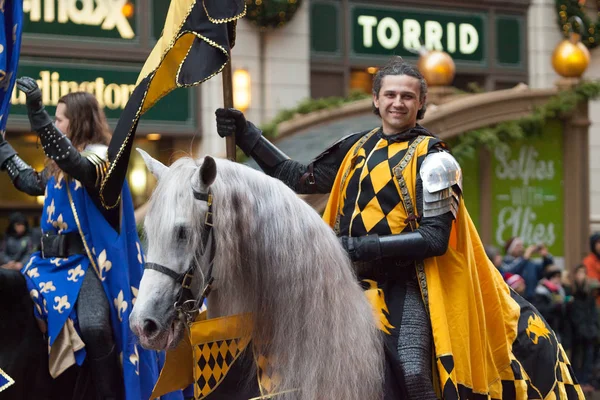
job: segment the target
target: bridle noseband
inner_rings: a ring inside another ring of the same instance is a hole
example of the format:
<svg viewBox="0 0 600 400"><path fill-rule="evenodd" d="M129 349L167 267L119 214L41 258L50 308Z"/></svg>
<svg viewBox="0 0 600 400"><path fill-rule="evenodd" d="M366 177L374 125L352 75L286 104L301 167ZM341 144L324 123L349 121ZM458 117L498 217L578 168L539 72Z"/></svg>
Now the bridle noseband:
<svg viewBox="0 0 600 400"><path fill-rule="evenodd" d="M204 223L204 231L202 247L199 251L200 256L204 256L208 245L209 240L211 241L209 253L209 264L205 286L200 297L196 300L191 290L191 285L198 265L194 261L184 274L180 274L162 265L155 263L145 263L145 269L151 269L167 275L177 283L181 284L181 288L174 306L177 313L184 316L188 324L193 322L199 311L201 305L210 293L212 284L214 280L212 273L214 261L216 244L212 234L213 222L213 196L210 187L206 193L198 192L192 187L193 194L195 199L206 202L208 207Z"/></svg>

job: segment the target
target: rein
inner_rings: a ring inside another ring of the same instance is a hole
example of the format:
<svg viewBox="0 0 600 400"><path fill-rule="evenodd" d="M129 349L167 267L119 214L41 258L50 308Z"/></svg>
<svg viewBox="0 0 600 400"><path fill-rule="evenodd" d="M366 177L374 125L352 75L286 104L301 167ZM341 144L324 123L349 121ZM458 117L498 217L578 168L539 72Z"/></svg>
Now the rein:
<svg viewBox="0 0 600 400"><path fill-rule="evenodd" d="M209 266L207 274L206 284L199 298L195 300L191 289L191 285L198 266L194 261L184 274L180 274L162 265L155 263L145 263L145 269L151 269L167 275L177 283L181 284L181 288L174 306L177 313L184 316L188 324L194 321L200 309L200 306L210 293L212 284L214 280L212 273L214 262L216 244L213 235L213 211L212 207L213 203L213 198L210 187L207 193L199 192L192 188L193 194L195 199L208 203L208 209L205 217L203 242L199 254L204 257L208 245L209 239L211 243L209 251Z"/></svg>

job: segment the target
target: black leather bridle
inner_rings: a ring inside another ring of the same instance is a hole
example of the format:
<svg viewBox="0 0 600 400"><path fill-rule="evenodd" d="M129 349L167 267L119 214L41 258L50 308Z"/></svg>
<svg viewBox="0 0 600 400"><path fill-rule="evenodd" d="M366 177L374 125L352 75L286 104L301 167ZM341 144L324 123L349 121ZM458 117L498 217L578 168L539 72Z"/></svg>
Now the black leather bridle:
<svg viewBox="0 0 600 400"><path fill-rule="evenodd" d="M181 284L181 288L174 306L175 310L186 318L188 323L193 322L201 306L210 293L212 284L214 280L212 273L216 246L212 231L213 225L213 196L210 187L207 193L201 193L192 188L195 199L207 202L208 208L205 218L204 225L204 231L202 247L199 250L199 255L204 257L210 239L209 261L209 265L206 277L206 283L201 295L199 298L195 299L191 289L191 285L198 266L196 262L192 262L189 268L184 274L180 274L162 265L155 263L145 263L145 269L151 269L167 275L177 283Z"/></svg>

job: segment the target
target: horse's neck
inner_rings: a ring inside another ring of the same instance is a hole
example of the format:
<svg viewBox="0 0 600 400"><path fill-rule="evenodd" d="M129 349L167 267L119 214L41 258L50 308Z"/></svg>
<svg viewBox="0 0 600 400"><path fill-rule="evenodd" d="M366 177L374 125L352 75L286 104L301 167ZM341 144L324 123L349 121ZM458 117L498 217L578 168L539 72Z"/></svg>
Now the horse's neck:
<svg viewBox="0 0 600 400"><path fill-rule="evenodd" d="M221 294L218 289L214 289L211 293L208 298L207 305L207 316L211 319L231 315L238 313L231 310L229 306L234 299L226 299L222 298Z"/></svg>

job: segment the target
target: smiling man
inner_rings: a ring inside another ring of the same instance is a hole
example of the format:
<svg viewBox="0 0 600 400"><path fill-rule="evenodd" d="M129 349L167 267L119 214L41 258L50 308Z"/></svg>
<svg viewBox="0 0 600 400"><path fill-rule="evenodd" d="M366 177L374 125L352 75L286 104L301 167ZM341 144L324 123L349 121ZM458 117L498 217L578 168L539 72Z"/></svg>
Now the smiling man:
<svg viewBox="0 0 600 400"><path fill-rule="evenodd" d="M262 136L261 132L236 109L220 109L216 111L218 133L223 136L235 135L237 145L255 160L266 173L281 180L298 193L331 193L323 218L334 229L347 253L374 309L379 329L383 332L386 358L385 399L525 398L544 398L553 391L557 398L578 398L582 392L573 377L559 364L568 362L556 338L531 306L507 287L498 271L489 261L462 200L462 171L443 142L417 123L425 115L427 84L419 71L399 57L394 57L376 73L373 83L373 112L381 118L381 126L343 138L307 165L291 160ZM526 334L529 324L549 333L534 343ZM556 368L561 368L561 392L556 382ZM567 381L571 392L563 387Z"/></svg>

